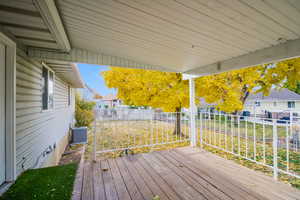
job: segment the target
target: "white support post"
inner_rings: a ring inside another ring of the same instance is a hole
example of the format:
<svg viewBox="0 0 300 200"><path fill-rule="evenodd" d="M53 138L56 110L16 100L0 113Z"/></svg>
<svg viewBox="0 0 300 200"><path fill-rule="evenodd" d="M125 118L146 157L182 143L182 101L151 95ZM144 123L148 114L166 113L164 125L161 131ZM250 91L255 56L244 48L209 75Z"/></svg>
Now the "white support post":
<svg viewBox="0 0 300 200"><path fill-rule="evenodd" d="M197 145L197 140L196 123L195 115L196 113L195 96L195 83L194 78L190 77L189 80L189 85L190 103L190 124L191 146L194 147Z"/></svg>

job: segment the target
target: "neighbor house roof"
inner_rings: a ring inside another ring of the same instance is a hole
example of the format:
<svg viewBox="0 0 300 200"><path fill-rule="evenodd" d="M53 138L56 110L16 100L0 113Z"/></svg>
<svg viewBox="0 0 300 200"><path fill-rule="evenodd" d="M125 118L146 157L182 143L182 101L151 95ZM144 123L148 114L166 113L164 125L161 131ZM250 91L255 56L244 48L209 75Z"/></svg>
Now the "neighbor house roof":
<svg viewBox="0 0 300 200"><path fill-rule="evenodd" d="M199 98L199 107L213 107L217 105L216 103L210 103L206 102L204 98Z"/></svg>
<svg viewBox="0 0 300 200"><path fill-rule="evenodd" d="M300 102L300 95L288 89L284 88L279 90L275 89L271 90L270 94L268 96L264 96L262 92L255 94L250 94L247 100L248 101L255 101L264 100L268 101L285 100L287 101L292 100L299 100Z"/></svg>
<svg viewBox="0 0 300 200"><path fill-rule="evenodd" d="M116 95L114 94L110 94L103 96L102 100L106 101L110 101L118 99Z"/></svg>

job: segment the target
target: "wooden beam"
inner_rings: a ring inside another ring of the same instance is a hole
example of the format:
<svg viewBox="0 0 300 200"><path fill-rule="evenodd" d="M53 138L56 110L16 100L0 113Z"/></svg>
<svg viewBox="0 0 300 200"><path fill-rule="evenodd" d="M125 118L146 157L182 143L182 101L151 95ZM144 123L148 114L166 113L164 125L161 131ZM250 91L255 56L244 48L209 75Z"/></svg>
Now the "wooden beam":
<svg viewBox="0 0 300 200"><path fill-rule="evenodd" d="M34 3L36 7L39 11L45 23L56 40L61 50L68 52L71 48L68 37L67 36L60 17L54 1L55 0L33 0Z"/></svg>
<svg viewBox="0 0 300 200"><path fill-rule="evenodd" d="M29 48L28 50L28 54L30 57L46 61L48 63L59 61L69 62L76 63L81 63L101 65L116 66L120 67L135 68L152 70L167 71L172 71L164 67L146 64L120 57L90 51L82 49L78 49L74 48L70 50L67 54L66 52L48 51L43 49Z"/></svg>
<svg viewBox="0 0 300 200"><path fill-rule="evenodd" d="M300 39L295 39L297 40L292 40L278 45L263 49L259 50L243 55L233 58L215 63L208 65L202 66L183 72L187 74L200 75L206 75L215 74L236 69L237 69L264 64L275 62L291 58L300 57Z"/></svg>

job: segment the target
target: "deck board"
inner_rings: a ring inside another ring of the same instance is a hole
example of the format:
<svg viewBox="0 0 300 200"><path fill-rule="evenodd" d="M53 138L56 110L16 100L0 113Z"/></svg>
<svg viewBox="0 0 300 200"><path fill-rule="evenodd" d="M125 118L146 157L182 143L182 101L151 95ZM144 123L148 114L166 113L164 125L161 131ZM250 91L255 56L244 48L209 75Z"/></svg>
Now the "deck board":
<svg viewBox="0 0 300 200"><path fill-rule="evenodd" d="M155 179L146 171L138 161L138 159L135 159L135 162L132 162L136 170L136 171L143 180L145 180L145 181L154 195L155 196L159 196L161 200L170 200L172 199L167 197L169 196L164 192L162 188L159 187L159 184L157 184ZM136 155L135 158L137 157Z"/></svg>
<svg viewBox="0 0 300 200"><path fill-rule="evenodd" d="M137 186L137 187L144 198L145 199L152 199L154 195L150 189L149 188L145 181L137 174L137 170L135 168L132 163L136 160L131 157L123 157L122 159L126 166L131 176L135 182Z"/></svg>
<svg viewBox="0 0 300 200"><path fill-rule="evenodd" d="M94 187L91 189L94 189L94 199L106 199L105 194L103 178L103 176L101 172L101 163L99 162L97 163L95 163L93 167L93 179Z"/></svg>
<svg viewBox="0 0 300 200"><path fill-rule="evenodd" d="M161 200L194 200L208 199L225 200L236 199L263 200L268 199L291 200L300 198L300 191L286 184L274 181L272 178L263 174L249 169L205 151L198 148L185 147L171 150L134 155L111 159L84 163L83 178L83 184L81 198L83 200L108 200L112 199L117 200L151 200L155 195L159 196Z"/></svg>
<svg viewBox="0 0 300 200"><path fill-rule="evenodd" d="M111 169L109 168L108 161L106 160L102 161L101 160L101 165L100 165L103 178L104 187L106 199L109 200L114 200L119 199L117 193L115 186L115 183L113 177L111 173Z"/></svg>
<svg viewBox="0 0 300 200"><path fill-rule="evenodd" d="M113 179L115 183L116 188L119 199L126 200L131 200L131 198L129 194L123 179L122 175L119 170L115 160L113 159L109 159L108 161L111 171Z"/></svg>
<svg viewBox="0 0 300 200"><path fill-rule="evenodd" d="M121 173L123 177L123 179L125 183L129 193L131 197L131 199L135 200L142 200L144 199L136 184L134 180L131 176L127 168L122 160L122 158L117 158L116 161L119 167Z"/></svg>

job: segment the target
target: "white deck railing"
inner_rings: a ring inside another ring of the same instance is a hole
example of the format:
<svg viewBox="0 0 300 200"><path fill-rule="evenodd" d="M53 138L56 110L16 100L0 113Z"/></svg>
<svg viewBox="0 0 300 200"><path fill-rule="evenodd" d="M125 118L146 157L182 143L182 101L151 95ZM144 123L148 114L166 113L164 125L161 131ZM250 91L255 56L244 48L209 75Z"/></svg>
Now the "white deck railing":
<svg viewBox="0 0 300 200"><path fill-rule="evenodd" d="M125 109L100 109L96 110L96 120L94 126L95 133L94 141L96 142L95 147L95 153L102 153L116 151L122 151L147 147L151 147L170 144L187 142L190 140L188 118L187 113L172 113L156 112L153 110L140 110L123 108ZM180 116L180 125L175 123L178 116ZM178 130L180 126L181 131L180 135Z"/></svg>
<svg viewBox="0 0 300 200"><path fill-rule="evenodd" d="M227 152L259 164L273 169L274 178L277 179L278 173L284 173L295 177L300 178L300 119L295 117L291 120L287 120L252 117L246 117L235 115L216 113L210 113L202 112L197 117L197 128L199 141L199 145L202 147L205 145Z"/></svg>
<svg viewBox="0 0 300 200"><path fill-rule="evenodd" d="M300 118L295 117L291 120L286 120L255 117L247 117L235 115L216 113L201 112L196 114L195 119L195 123L197 144L201 147L211 147L234 155L267 167L273 170L274 178L277 179L278 173L283 173L300 179ZM139 110L138 109L102 109L96 110L96 119L94 125L94 157L98 153L112 152L117 151L126 151L141 148L150 148L177 143L183 143L188 146L192 137L190 112L172 113L157 112L153 110ZM180 121L179 125L175 122L180 115ZM178 131L179 127L181 131Z"/></svg>

